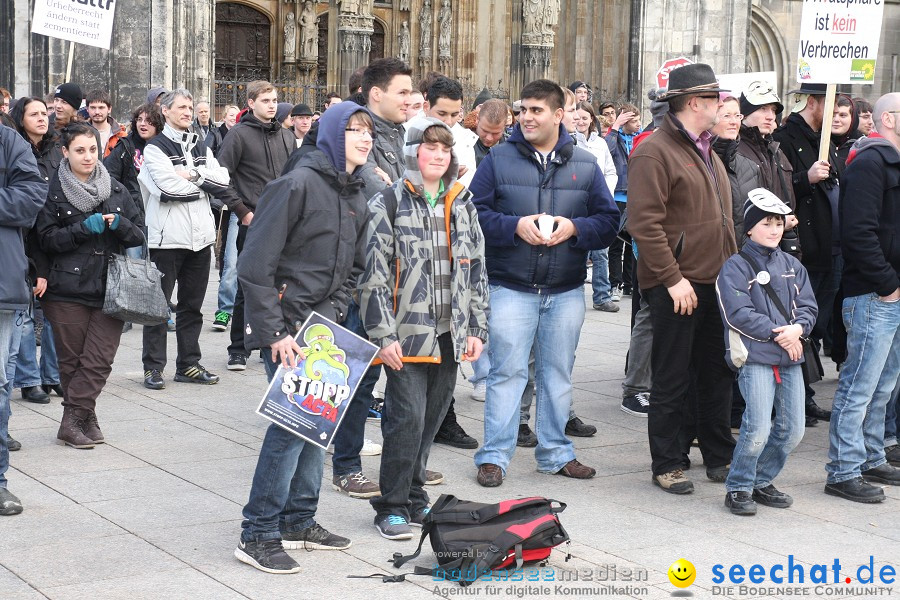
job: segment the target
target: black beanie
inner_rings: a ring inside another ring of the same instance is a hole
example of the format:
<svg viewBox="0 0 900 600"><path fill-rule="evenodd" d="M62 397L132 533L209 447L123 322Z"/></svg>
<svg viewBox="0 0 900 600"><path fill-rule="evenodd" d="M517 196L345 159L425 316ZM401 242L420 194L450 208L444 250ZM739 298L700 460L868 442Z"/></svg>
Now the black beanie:
<svg viewBox="0 0 900 600"><path fill-rule="evenodd" d="M745 117L751 114L763 106L752 105L747 99L743 92L740 96L739 101L741 114Z"/></svg>
<svg viewBox="0 0 900 600"><path fill-rule="evenodd" d="M76 110L80 108L83 96L80 88L77 84L70 82L61 84L57 87L54 94L54 98L60 98L71 106Z"/></svg>
<svg viewBox="0 0 900 600"><path fill-rule="evenodd" d="M762 220L770 216L778 216L784 219L785 215L790 214L790 208L773 193L765 188L757 188L750 191L746 200L743 206L743 212L744 216L743 225L744 236L748 235L751 229Z"/></svg>

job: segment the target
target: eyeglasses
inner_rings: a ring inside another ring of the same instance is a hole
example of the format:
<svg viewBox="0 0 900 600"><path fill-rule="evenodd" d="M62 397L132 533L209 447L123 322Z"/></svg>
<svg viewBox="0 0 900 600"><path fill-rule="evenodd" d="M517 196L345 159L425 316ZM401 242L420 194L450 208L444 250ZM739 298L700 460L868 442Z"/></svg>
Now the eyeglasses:
<svg viewBox="0 0 900 600"><path fill-rule="evenodd" d="M344 130L351 133L354 137L363 138L367 136L370 138L374 138L372 131L366 128L359 128L349 127Z"/></svg>
<svg viewBox="0 0 900 600"><path fill-rule="evenodd" d="M717 94L715 95L698 95L697 97L704 99L713 99L717 100L719 99L719 95Z"/></svg>
<svg viewBox="0 0 900 600"><path fill-rule="evenodd" d="M744 115L740 114L728 113L720 117L724 120L735 120L739 122L743 120L744 116Z"/></svg>

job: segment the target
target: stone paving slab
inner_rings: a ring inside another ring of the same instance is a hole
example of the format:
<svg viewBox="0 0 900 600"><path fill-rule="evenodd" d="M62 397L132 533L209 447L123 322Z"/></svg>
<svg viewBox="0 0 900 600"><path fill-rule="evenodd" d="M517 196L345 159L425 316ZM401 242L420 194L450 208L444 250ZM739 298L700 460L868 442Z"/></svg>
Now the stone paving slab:
<svg viewBox="0 0 900 600"><path fill-rule="evenodd" d="M870 507L823 495L828 436L827 422L808 429L777 483L796 498L791 510L761 509L756 518L735 518L723 507L724 487L706 480L700 451L692 450L694 494L683 498L665 494L650 483L646 421L620 411L622 373L629 337L627 297L619 314L588 311L573 372L575 408L582 420L599 428L596 437L573 439L578 458L599 471L592 481L576 481L536 472L532 450L518 448L503 486L486 490L475 483L474 451L435 445L428 467L445 473L445 483L427 489L434 500L441 492L488 502L537 494L560 499L569 505L561 517L573 544L554 550L546 567L525 569L519 581L479 582L468 588L423 577L388 585L377 579L351 579L346 576L396 572L387 562L393 552L411 553L416 543L384 541L372 526L374 512L366 501L349 498L331 489L331 455L327 455L317 519L326 527L353 540L352 548L342 552L291 552L304 568L297 576L270 576L240 564L232 555L239 536L241 516L267 422L253 413L266 383L262 365L254 355L243 373L225 370L227 335L203 328L203 364L223 378L216 387L172 383L173 365L166 368L167 389L153 392L142 387L140 327L123 335L113 374L97 405L107 444L82 452L54 444L61 411L58 397L46 406L22 402L15 391L10 431L25 447L11 456L10 487L27 507L21 516L0 519L0 600L27 598L231 598L390 597L394 599L448 597L603 597L651 599L679 597L665 574L671 562L684 556L698 567L698 580L687 590L696 598L748 598L737 593L713 589L712 565L784 564L790 555L805 568L841 559L841 576L856 577L856 569L873 555L876 565L900 565L900 488L886 488L887 501ZM458 422L480 442L483 438L483 403L471 400L470 366L464 365L456 390ZM819 404L829 407L837 378L829 362L826 380L817 386ZM380 459L363 456L363 472L377 480ZM214 311L216 283L213 275L205 305L207 321ZM365 437L382 440L378 424L368 423ZM855 597L835 587L828 598ZM169 335L169 357L174 363L175 335ZM623 572L640 573L638 580L628 581ZM429 565L428 551L414 564ZM762 592L753 598L784 597Z"/></svg>

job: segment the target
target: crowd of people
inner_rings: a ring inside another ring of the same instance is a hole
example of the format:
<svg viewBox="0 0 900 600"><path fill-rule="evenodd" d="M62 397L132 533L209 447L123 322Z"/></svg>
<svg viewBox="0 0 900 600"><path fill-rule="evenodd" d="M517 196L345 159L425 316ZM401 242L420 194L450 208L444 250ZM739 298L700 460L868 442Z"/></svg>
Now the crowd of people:
<svg viewBox="0 0 900 600"><path fill-rule="evenodd" d="M803 84L787 107L764 79L737 91L722 89L711 67L697 63L672 71L668 88L649 90L651 122L642 128L637 106L596 100L586 82L530 81L512 105L485 92L465 108L461 83L434 71L415 86L409 64L385 57L352 74L346 100L331 92L320 111L279 101L276 87L263 80L248 84L246 106L215 107L184 89L153 88L125 126L113 119L110 93L67 82L55 88L51 99L4 96L0 142L0 243L5 265L0 280L0 515L19 514L24 504L6 488L9 453L22 447L8 434L12 388L27 402L49 403L51 393L63 397L58 442L82 450L104 442L96 409L123 331L132 327L102 312L109 255L147 256L163 274L162 288L172 312L168 323L142 327L144 387L165 389L168 331L178 338L173 382L214 385L220 378L201 364L202 309L211 273L218 272L217 309L208 327L231 335L217 362L241 372L258 349L269 379L304 356L294 336L313 310L376 344L379 358L362 379L333 442L332 488L371 503L374 527L388 540L410 539L430 514L426 486L441 483L442 473L426 469L433 442L474 450L475 478L482 487L502 486L516 447L533 448L537 471L588 480L597 472L577 459L571 437L596 435L597 428L579 419L572 398L572 372L587 307L614 314L631 298L632 327L620 409L647 422L652 484L671 494L692 493L690 447L698 444L708 480L725 483L725 506L736 515L754 515L760 505L786 509L794 500L773 484L807 427L831 421L825 493L866 504L885 499L880 484L900 485L897 400L900 384L900 225L900 94L887 94L873 103L839 94L832 115L825 115L825 85ZM285 549L346 549L352 542L315 521L326 451L273 424L266 431L247 501L236 558L268 573L295 573L301 568ZM472 363L471 397L485 404L482 444L456 422L454 392L461 362ZM814 400L822 352L839 365L839 383L830 412ZM360 455L382 455L377 481L363 474ZM365 423L380 421L383 445L364 438ZM829 127L832 140L819 160L822 129ZM384 397L373 389L384 371ZM584 284L592 287L592 303L586 306Z"/></svg>

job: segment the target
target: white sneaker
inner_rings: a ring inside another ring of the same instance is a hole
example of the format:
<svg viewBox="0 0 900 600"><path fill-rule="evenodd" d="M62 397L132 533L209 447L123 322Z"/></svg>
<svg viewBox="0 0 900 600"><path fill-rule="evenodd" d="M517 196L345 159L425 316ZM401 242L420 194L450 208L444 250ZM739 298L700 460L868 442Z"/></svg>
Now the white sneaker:
<svg viewBox="0 0 900 600"><path fill-rule="evenodd" d="M622 289L618 286L612 288L611 293L611 300L614 302L620 302Z"/></svg>
<svg viewBox="0 0 900 600"><path fill-rule="evenodd" d="M363 440L364 442L363 446L360 452L360 456L376 456L382 454L382 446L379 444L367 438Z"/></svg>
<svg viewBox="0 0 900 600"><path fill-rule="evenodd" d="M471 393L471 398L476 401L484 402L486 397L486 380L482 380L475 383L473 389Z"/></svg>
<svg viewBox="0 0 900 600"><path fill-rule="evenodd" d="M360 452L360 456L376 456L382 454L382 446L379 444L365 437L363 446ZM325 451L329 454L334 454L334 445L330 444Z"/></svg>

